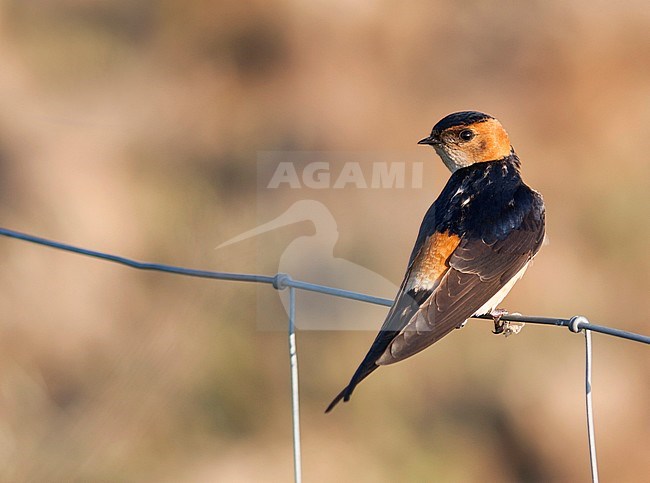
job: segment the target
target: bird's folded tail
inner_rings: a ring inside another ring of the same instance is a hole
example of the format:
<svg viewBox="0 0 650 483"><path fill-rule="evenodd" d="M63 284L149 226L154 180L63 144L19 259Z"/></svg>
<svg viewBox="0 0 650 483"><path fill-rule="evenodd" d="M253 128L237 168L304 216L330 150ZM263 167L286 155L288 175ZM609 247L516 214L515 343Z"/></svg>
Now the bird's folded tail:
<svg viewBox="0 0 650 483"><path fill-rule="evenodd" d="M370 374L379 367L373 361L371 365L362 364L354 374L349 384L334 398L325 411L325 413L329 413L342 399L346 403L350 398L352 393L357 385Z"/></svg>
<svg viewBox="0 0 650 483"><path fill-rule="evenodd" d="M346 386L333 400L328 406L326 410L325 409L325 413L329 413L344 397L346 402L348 400L352 391L350 388L350 386ZM347 395L346 397L346 392L350 392Z"/></svg>

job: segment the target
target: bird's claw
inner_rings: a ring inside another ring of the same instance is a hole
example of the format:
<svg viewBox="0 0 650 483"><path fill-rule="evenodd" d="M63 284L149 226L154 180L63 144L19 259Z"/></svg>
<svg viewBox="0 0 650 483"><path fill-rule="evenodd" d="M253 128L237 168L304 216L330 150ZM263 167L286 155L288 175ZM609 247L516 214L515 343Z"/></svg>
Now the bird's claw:
<svg viewBox="0 0 650 483"><path fill-rule="evenodd" d="M504 324L503 336L507 337L514 334L514 335L518 334L525 325L525 322L506 321Z"/></svg>
<svg viewBox="0 0 650 483"><path fill-rule="evenodd" d="M506 322L502 321L501 319L504 315L508 315L508 311L504 309L494 309L489 314L493 319L494 324L494 328L493 333L496 334L500 334L504 333L505 329Z"/></svg>
<svg viewBox="0 0 650 483"><path fill-rule="evenodd" d="M508 311L503 309L496 309L492 311L491 310L490 315L493 319L494 323L494 334L502 334L506 337L514 334L518 334L524 326L525 322L503 321L502 320L503 315L508 315ZM520 315L522 314L515 313L511 315Z"/></svg>

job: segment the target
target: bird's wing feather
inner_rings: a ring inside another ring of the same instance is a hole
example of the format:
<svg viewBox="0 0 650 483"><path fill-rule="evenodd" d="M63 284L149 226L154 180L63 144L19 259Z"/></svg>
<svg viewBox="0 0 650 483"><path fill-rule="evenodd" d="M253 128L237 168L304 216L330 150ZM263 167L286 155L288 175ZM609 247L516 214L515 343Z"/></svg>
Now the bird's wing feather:
<svg viewBox="0 0 650 483"><path fill-rule="evenodd" d="M448 268L444 273L436 287L402 327L397 334L393 333L393 337L386 349L376 362L380 365L390 364L404 359L424 349L441 338L470 317L499 291L504 285L528 263L540 247L544 236L544 219L532 210L524 218L519 226L511 231L506 237L493 243L488 243L481 239L463 238L448 259ZM387 320L385 326L391 321Z"/></svg>
<svg viewBox="0 0 650 483"><path fill-rule="evenodd" d="M412 254L406 274L393 304L379 332L365 357L355 372L349 385L342 390L327 408L328 413L342 399L347 401L357 384L378 368L376 361L381 357L391 343L401 332L431 295L444 274L448 269L447 262L450 256L457 248L460 242L459 237L442 233L434 233L427 236L425 232L429 227L423 226Z"/></svg>
<svg viewBox="0 0 650 483"><path fill-rule="evenodd" d="M358 384L381 365L390 364L404 359L426 348L464 322L486 303L515 275L529 262L539 249L544 237L544 208L541 196L524 186L519 194L525 198L516 208L497 219L489 219L485 236L472 236L465 233L460 237L438 229L440 218L446 220L455 216L449 203L439 205L439 201L450 199L457 188L454 184L448 183L438 200L431 206L424 219L401 287L384 323L369 350L348 384L327 407L327 413L341 400L347 401ZM446 214L439 218L440 213Z"/></svg>
<svg viewBox="0 0 650 483"><path fill-rule="evenodd" d="M438 285L449 268L448 262L451 256L457 249L461 241L460 237L447 233L436 232L427 237L420 245L417 251L413 255L395 301L380 331L401 331L407 324L411 317L430 296Z"/></svg>

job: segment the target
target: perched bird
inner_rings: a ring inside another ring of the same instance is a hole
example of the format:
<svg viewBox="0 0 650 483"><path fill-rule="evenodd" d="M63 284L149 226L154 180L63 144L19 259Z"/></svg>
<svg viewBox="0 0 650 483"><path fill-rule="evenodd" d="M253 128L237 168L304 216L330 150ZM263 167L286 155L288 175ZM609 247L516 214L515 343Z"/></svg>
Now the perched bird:
<svg viewBox="0 0 650 483"><path fill-rule="evenodd" d="M464 111L447 115L434 126L429 136L418 143L432 146L452 174L445 187L425 215L401 287L380 331L348 385L340 392L325 411L330 412L340 400L348 401L356 386L380 366L394 363L418 353L465 323L466 319L475 315L490 314L494 320L496 334L504 330L499 318L507 312L497 307L522 275L541 246L545 235L545 209L541 195L523 183L520 173L520 162L501 123L490 115L473 111Z"/></svg>

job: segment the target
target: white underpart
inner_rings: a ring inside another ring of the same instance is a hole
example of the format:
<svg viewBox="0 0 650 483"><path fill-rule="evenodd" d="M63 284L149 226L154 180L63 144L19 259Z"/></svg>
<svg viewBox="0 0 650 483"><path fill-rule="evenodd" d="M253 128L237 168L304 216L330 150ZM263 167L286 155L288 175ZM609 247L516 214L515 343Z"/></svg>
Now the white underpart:
<svg viewBox="0 0 650 483"><path fill-rule="evenodd" d="M437 144L434 148L437 153L441 158L443 162L452 173L461 168L470 164L471 164L466 155L462 150L446 150Z"/></svg>
<svg viewBox="0 0 650 483"><path fill-rule="evenodd" d="M529 260L520 271L515 274L497 293L475 312L475 315L479 315L488 314L498 307L498 306L508 294L515 284L524 274L530 263Z"/></svg>

